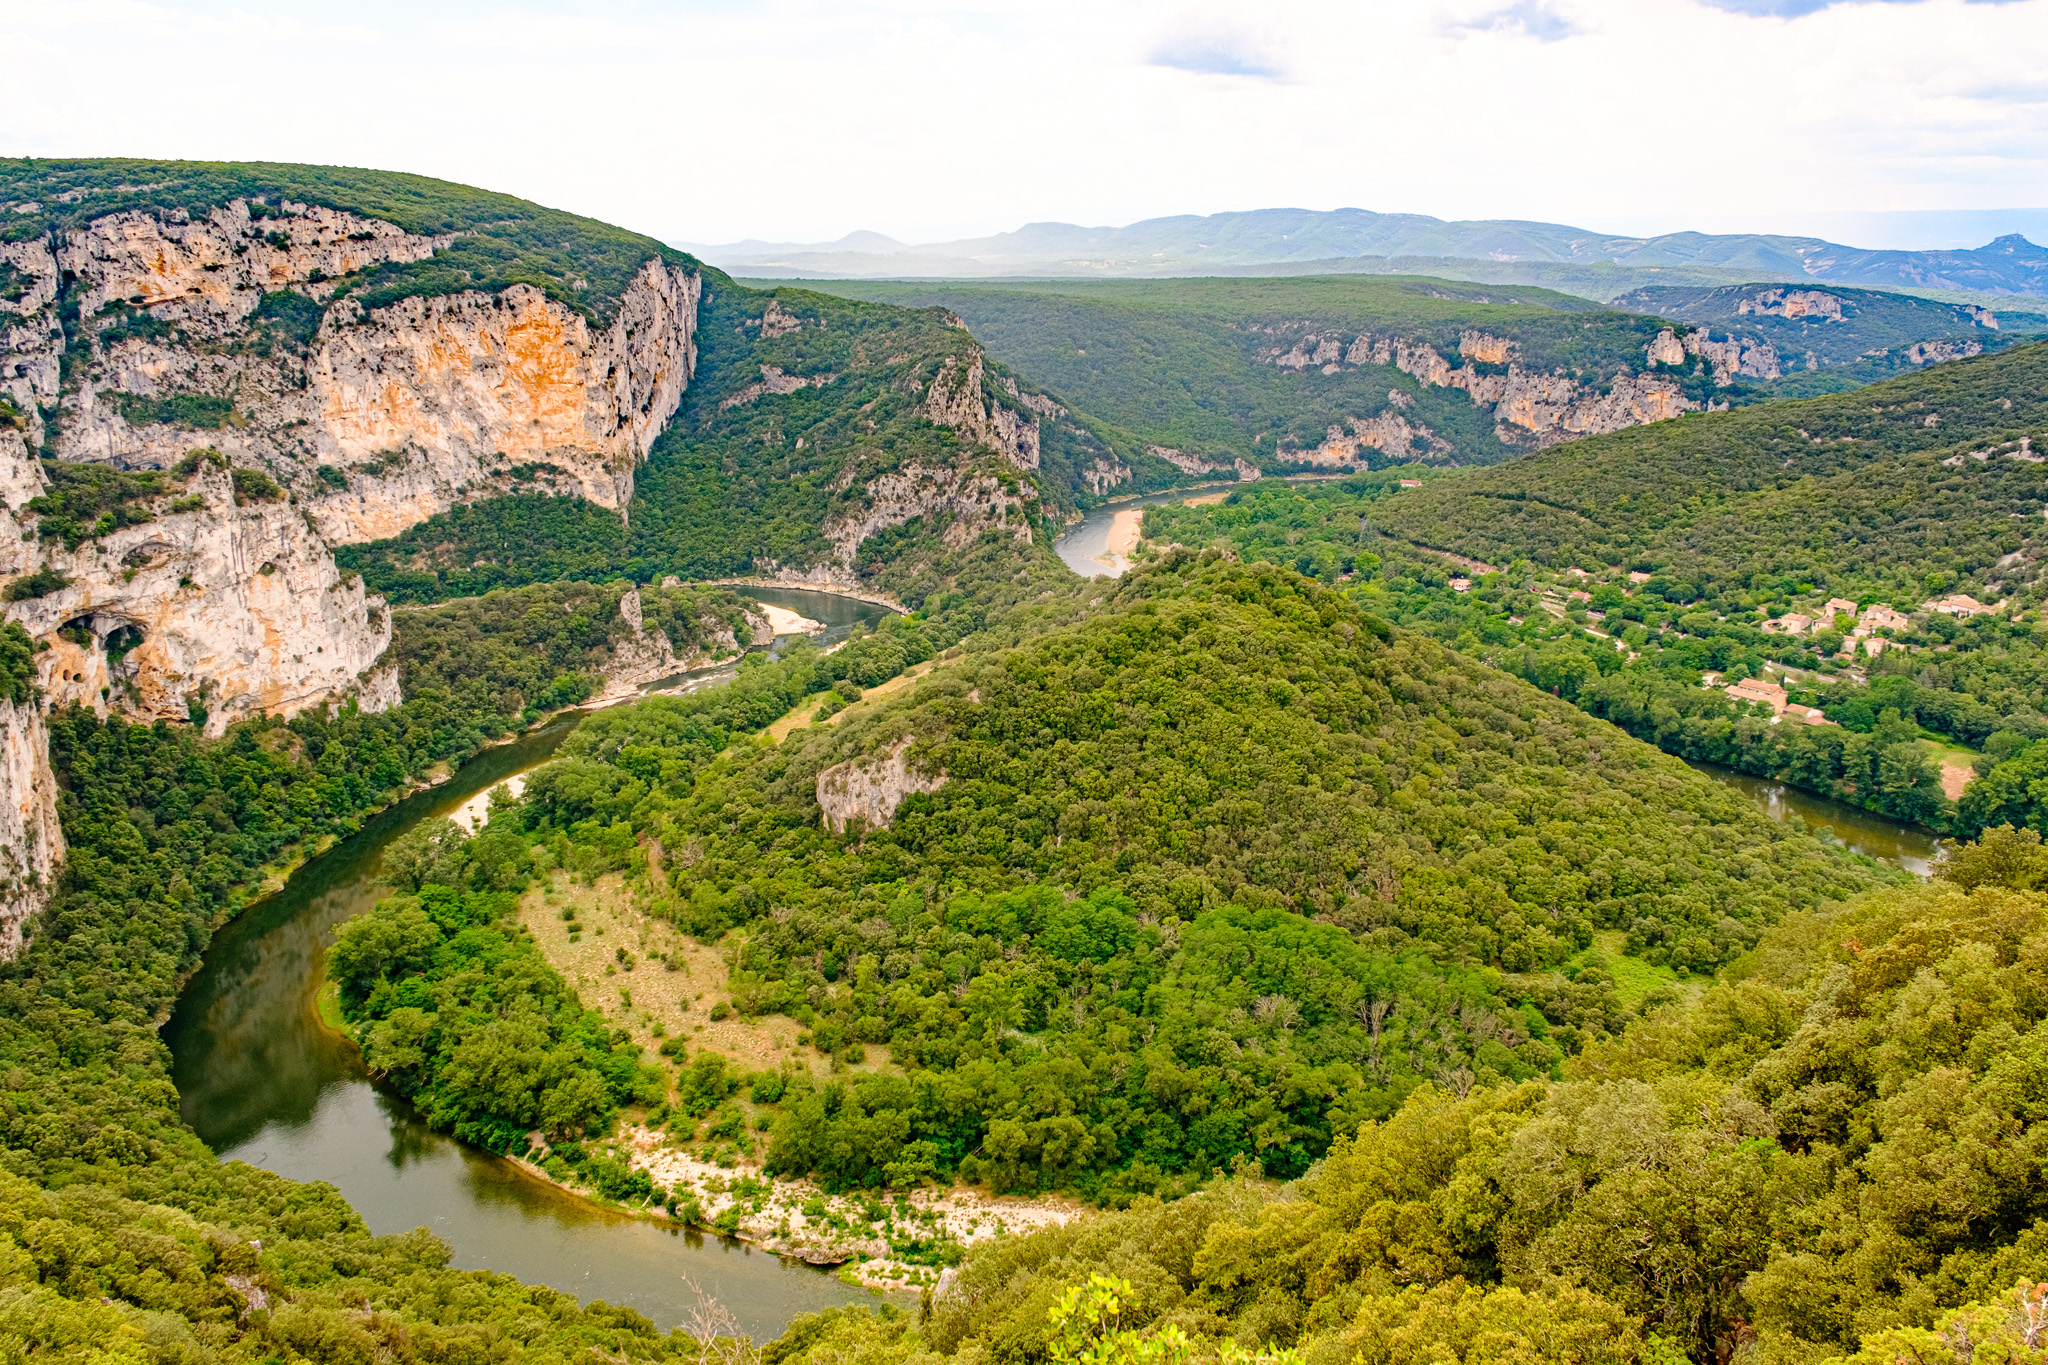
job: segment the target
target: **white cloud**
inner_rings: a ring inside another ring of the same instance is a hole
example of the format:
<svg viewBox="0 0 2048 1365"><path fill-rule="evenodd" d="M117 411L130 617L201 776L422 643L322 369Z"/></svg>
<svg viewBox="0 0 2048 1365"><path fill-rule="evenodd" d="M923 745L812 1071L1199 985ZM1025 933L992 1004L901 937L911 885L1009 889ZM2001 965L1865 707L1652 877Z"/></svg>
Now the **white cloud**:
<svg viewBox="0 0 2048 1365"><path fill-rule="evenodd" d="M317 160L418 171L514 192L674 239L828 239L862 226L914 241L1047 219L1111 224L1159 214L1285 205L1667 225L1854 209L1953 209L2039 202L2048 152L2048 1L1805 4L1805 0L1302 0L1283 8L1157 0L700 0L475 0L462 4L219 4L206 0L0 0L0 48L12 54L0 104L0 152Z"/></svg>

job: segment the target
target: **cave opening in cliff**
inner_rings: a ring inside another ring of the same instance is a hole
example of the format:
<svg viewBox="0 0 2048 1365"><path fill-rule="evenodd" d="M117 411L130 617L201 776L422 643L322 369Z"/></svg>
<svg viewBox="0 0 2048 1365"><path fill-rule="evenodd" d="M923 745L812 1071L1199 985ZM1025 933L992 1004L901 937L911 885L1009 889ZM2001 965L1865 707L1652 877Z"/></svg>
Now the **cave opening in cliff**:
<svg viewBox="0 0 2048 1365"><path fill-rule="evenodd" d="M131 623L124 623L113 630L104 638L103 645L110 669L118 667L123 658L143 642L144 632L141 627Z"/></svg>

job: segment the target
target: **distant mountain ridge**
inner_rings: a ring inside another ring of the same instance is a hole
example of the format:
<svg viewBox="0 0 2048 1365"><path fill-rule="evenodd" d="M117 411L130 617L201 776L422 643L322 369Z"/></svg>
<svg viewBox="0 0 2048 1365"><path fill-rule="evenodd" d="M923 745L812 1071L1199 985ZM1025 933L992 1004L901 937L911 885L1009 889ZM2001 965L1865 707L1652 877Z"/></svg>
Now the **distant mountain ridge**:
<svg viewBox="0 0 2048 1365"><path fill-rule="evenodd" d="M1329 211L1277 209L1151 219L1117 228L1042 222L986 237L912 245L869 231L818 244L748 242L679 245L732 272L768 278L1062 276L1208 274L1286 265L1352 270L1372 259L1418 258L1502 265L1604 266L1649 273L1621 287L1643 287L1665 272L1681 272L1686 283L1743 283L1763 279L2005 295L2048 296L2048 251L2015 232L1975 249L1922 251L1856 248L1814 237L1683 232L1635 238L1564 225L1516 220L1462 220L1348 208Z"/></svg>

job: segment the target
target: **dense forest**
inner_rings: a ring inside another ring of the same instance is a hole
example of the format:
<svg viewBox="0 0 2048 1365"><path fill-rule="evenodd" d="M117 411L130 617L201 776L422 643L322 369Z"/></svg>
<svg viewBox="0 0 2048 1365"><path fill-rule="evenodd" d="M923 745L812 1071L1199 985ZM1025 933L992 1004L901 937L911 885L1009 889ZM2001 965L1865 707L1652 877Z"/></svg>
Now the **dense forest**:
<svg viewBox="0 0 2048 1365"><path fill-rule="evenodd" d="M1848 597L1909 605L1952 590L1989 596L2034 580L2048 477L2031 447L2048 433L2048 344L2031 344L1998 354L1941 365L1847 394L1686 417L1562 445L1456 481L1433 482L1384 508L1378 523L1393 535L1502 566L1520 557L1551 568L1615 566L1660 574L1702 599L1806 583Z"/></svg>
<svg viewBox="0 0 2048 1365"><path fill-rule="evenodd" d="M1464 394L1421 384L1391 365L1366 365L1334 372L1281 370L1261 356L1314 332L1365 333L1427 343L1457 366L1464 333L1473 329L1514 340L1517 363L1539 373L1563 371L1598 386L1645 367L1646 347L1667 324L1653 317L1604 309L1583 299L1540 289L1350 275L1300 278L934 283L822 281L812 287L848 296L912 306L943 306L959 316L1003 361L1037 377L1139 445L1159 445L1226 465L1239 456L1267 469L1287 466L1287 452L1321 444L1331 426L1397 412L1446 441L1448 448L1386 451L1386 459L1491 465L1516 452Z"/></svg>
<svg viewBox="0 0 2048 1365"><path fill-rule="evenodd" d="M1144 533L1163 543L1228 546L1244 558L1282 563L1344 589L1368 609L1499 667L1681 757L1775 778L1906 821L1972 836L1989 824L2048 827L2048 808L2023 778L2047 755L2048 691L2041 660L2048 645L2037 613L1960 620L1929 612L1890 636L1893 649L1865 663L1867 685L1859 684L1831 658L1842 637L1809 638L1764 632L1768 611L1818 591L1812 583L1757 578L1750 587L1707 585L1712 595L1666 571L1639 583L1591 580L1584 609L1547 611L1527 561L1452 586L1457 567L1380 530L1416 492L1391 475L1363 475L1335 483L1301 486L1266 484L1234 492L1220 506L1148 508ZM1700 684L1709 672L1724 680L1763 676L1770 664L1798 671L1793 699L1820 709L1835 726L1773 725L1753 707ZM2023 756L2026 760L1953 805L1942 791L1927 737L1976 751L1980 772ZM2021 605L2038 606L2038 592L2027 593Z"/></svg>
<svg viewBox="0 0 2048 1365"><path fill-rule="evenodd" d="M849 726L798 732L780 745L728 744L694 699L651 702L592 718L535 779L522 806L530 839L587 868L633 868L654 911L703 938L736 935L732 999L743 1015L791 1014L818 1049L849 1060L884 1045L893 1069L819 1087L795 1077L778 1103L768 1165L842 1187L960 1176L1014 1191L1069 1186L1113 1203L1246 1158L1276 1176L1295 1177L1359 1120L1388 1114L1425 1081L1462 1089L1547 1075L1621 1021L1616 973L1674 981L1741 956L1776 919L1872 884L1874 873L1772 823L1739 797L1516 681L1385 625L1293 572L1193 555L1097 592L1077 623L1038 631L1012 649L974 652ZM938 791L910 798L890 827L833 835L820 826L814 790L824 768L907 737L918 769L948 775ZM674 852L657 875L637 849L643 834Z"/></svg>
<svg viewBox="0 0 2048 1365"><path fill-rule="evenodd" d="M1136 1360L1205 1358L1226 1349L1292 1348L1303 1363L1728 1361L1946 1365L2038 1359L2048 1264L2038 1166L2048 987L2038 948L2048 921L2048 862L2039 843L2005 833L1958 859L1943 882L1880 891L1788 918L1695 999L1663 1005L1563 1064L1563 1081L1453 1091L1432 1083L1342 1139L1312 1174L1280 1191L1248 1179L970 1251L958 1285L919 1320L849 1309L799 1320L768 1358L922 1362L967 1358Z"/></svg>

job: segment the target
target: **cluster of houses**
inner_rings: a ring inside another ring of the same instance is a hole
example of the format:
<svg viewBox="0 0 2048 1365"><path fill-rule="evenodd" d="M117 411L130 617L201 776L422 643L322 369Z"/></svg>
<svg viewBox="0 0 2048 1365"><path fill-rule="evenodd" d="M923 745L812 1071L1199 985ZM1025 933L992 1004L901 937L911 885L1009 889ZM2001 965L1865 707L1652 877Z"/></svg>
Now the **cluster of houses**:
<svg viewBox="0 0 2048 1365"><path fill-rule="evenodd" d="M1846 617L1853 623L1839 658L1853 659L1859 651L1873 658L1886 647L1887 641L1877 635L1881 630L1905 630L1910 624L1908 616L1888 606L1874 605L1860 611L1853 601L1836 597L1824 604L1818 619L1799 613L1789 613L1762 624L1764 633L1800 636L1834 627L1839 618ZM1965 595L1957 595L1928 604L1928 609L1964 618L1999 611L2004 604L1984 605Z"/></svg>

